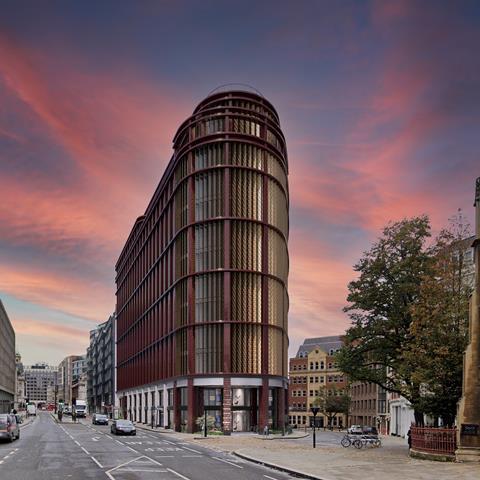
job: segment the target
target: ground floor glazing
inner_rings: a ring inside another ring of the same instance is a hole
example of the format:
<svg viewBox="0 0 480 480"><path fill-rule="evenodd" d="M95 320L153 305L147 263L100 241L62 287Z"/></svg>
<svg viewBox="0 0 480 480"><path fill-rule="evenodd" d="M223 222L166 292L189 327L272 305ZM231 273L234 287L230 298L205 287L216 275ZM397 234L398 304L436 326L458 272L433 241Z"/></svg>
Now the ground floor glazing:
<svg viewBox="0 0 480 480"><path fill-rule="evenodd" d="M286 381L282 378L194 378L190 378L168 383L148 386L119 393L120 415L135 422L183 431L191 432L200 431L206 416L208 428L226 433L257 431L263 432L266 425L271 430L284 430L286 422Z"/></svg>

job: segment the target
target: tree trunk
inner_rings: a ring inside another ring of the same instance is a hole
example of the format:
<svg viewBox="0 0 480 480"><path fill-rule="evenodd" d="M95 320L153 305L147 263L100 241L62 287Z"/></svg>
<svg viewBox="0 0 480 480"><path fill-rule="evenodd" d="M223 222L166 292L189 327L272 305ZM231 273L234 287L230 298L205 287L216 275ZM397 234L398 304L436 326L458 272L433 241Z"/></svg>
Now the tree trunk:
<svg viewBox="0 0 480 480"><path fill-rule="evenodd" d="M416 426L420 426L423 427L424 425L424 413L416 409L414 410L414 414L415 422Z"/></svg>

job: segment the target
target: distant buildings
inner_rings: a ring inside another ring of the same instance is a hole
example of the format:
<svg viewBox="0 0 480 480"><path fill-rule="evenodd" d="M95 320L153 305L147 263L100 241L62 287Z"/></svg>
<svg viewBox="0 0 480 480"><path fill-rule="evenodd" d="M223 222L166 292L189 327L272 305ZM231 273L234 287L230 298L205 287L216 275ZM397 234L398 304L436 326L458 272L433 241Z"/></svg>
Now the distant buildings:
<svg viewBox="0 0 480 480"><path fill-rule="evenodd" d="M380 432L384 434L388 433L388 418L389 414L387 402L387 393L385 389L375 384L368 382L353 382L350 386L351 405L349 421L350 425L362 425L376 427Z"/></svg>
<svg viewBox="0 0 480 480"><path fill-rule="evenodd" d="M112 412L115 401L115 388L114 384L115 368L114 364L115 342L114 334L115 318L113 314L107 321L101 324L94 330L90 331L90 344L87 350L87 370L88 374L87 389L87 398L89 410L92 413Z"/></svg>
<svg viewBox="0 0 480 480"><path fill-rule="evenodd" d="M0 299L0 413L9 413L14 404L15 391L16 387L16 367L15 344L15 333L3 304Z"/></svg>
<svg viewBox="0 0 480 480"><path fill-rule="evenodd" d="M117 305L117 363L118 393L123 414L139 422L156 424L190 432L197 430L196 420L206 412L223 432L261 430L267 425L283 429L286 416L288 325L288 186L287 181L288 167L286 145L276 110L264 97L248 91L222 91L209 95L180 126L174 138L174 154L144 214L136 220L116 265Z"/></svg>
<svg viewBox="0 0 480 480"><path fill-rule="evenodd" d="M21 358L20 354L16 352L16 375L15 398L14 402L15 404L15 409L20 410L24 409L26 405L26 399L25 395L26 389L24 367Z"/></svg>
<svg viewBox="0 0 480 480"><path fill-rule="evenodd" d="M311 406L317 406L319 402L325 401L326 397L348 394L346 378L336 365L334 355L342 346L342 340L340 336L330 336L305 339L303 343L299 348L296 357L290 359L289 377L290 379L288 400L289 404L289 423L293 426L311 426L313 422L313 416L310 410ZM331 426L336 427L346 426L347 418L346 414L340 413L332 417ZM328 417L321 411L316 418L317 427L323 427L328 425Z"/></svg>
<svg viewBox="0 0 480 480"><path fill-rule="evenodd" d="M79 381L81 375L86 371L87 367L86 355L69 355L60 364L58 368L58 401L63 400L64 404L68 405L72 405L72 400L74 397L72 394L72 386Z"/></svg>
<svg viewBox="0 0 480 480"><path fill-rule="evenodd" d="M56 385L57 381L57 368L46 364L47 363L38 363L31 366L25 366L24 372L25 378L25 383L26 387L25 392L26 402L47 403L48 399L47 391L50 385Z"/></svg>

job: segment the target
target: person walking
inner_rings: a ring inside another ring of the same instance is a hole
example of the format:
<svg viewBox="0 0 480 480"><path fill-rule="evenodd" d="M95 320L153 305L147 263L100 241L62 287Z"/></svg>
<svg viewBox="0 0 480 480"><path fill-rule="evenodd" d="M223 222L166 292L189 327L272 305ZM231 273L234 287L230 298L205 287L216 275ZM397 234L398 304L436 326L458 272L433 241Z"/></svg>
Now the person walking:
<svg viewBox="0 0 480 480"><path fill-rule="evenodd" d="M77 418L76 410L74 407L72 410L72 419L75 424L77 420Z"/></svg>
<svg viewBox="0 0 480 480"><path fill-rule="evenodd" d="M409 450L410 450L412 446L411 429L409 429L407 433L408 445Z"/></svg>

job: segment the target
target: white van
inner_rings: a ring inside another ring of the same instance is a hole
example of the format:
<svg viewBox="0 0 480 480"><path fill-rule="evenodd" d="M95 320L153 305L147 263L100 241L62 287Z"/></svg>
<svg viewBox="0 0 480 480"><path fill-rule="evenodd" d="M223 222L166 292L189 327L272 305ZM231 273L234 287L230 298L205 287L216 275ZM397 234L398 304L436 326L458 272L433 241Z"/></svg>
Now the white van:
<svg viewBox="0 0 480 480"><path fill-rule="evenodd" d="M27 416L36 416L36 413L37 409L35 403L30 402L30 403L27 404Z"/></svg>

